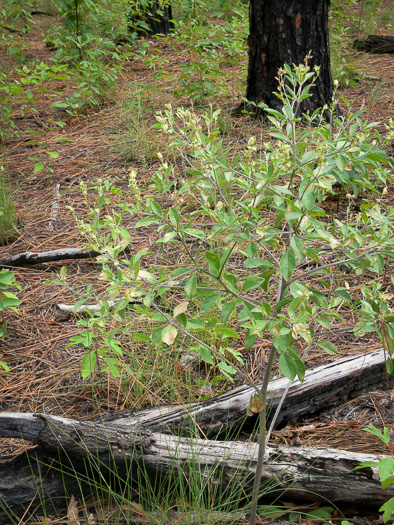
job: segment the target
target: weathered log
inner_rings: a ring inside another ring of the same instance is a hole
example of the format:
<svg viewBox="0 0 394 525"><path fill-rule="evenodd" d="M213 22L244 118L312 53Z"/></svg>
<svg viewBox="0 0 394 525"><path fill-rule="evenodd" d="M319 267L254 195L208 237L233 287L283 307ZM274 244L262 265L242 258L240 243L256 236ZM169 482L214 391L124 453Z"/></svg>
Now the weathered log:
<svg viewBox="0 0 394 525"><path fill-rule="evenodd" d="M366 39L358 40L359 39L354 40L353 44L353 48L357 50L378 54L389 53L391 54L394 53L394 37L390 36L373 35L369 35Z"/></svg>
<svg viewBox="0 0 394 525"><path fill-rule="evenodd" d="M298 421L301 415L313 414L337 405L341 401L346 401L373 387L386 383L385 359L387 356L382 348L363 355L347 357L307 371L303 383L297 380L292 382L276 423L277 426L289 421ZM139 424L148 429L155 430L180 432L182 428L198 426L206 435L225 433L229 427L238 428L247 424L254 425L254 418L247 418L246 410L254 391L251 387L240 386L223 395L201 403L194 403L183 406L162 406L136 412L117 412L107 418L118 424L127 427ZM287 378L279 378L271 381L269 385L270 417L272 417L289 382ZM394 384L394 374L389 377L390 383Z"/></svg>
<svg viewBox="0 0 394 525"><path fill-rule="evenodd" d="M74 260L77 259L94 258L102 254L101 252L94 250L86 250L79 248L67 248L65 249L61 249L45 252L26 252L19 254L0 260L0 268L5 267L27 266L56 261L70 259ZM127 246L124 250L123 254L131 253L131 247Z"/></svg>
<svg viewBox="0 0 394 525"><path fill-rule="evenodd" d="M238 483L248 493L254 474L257 458L258 443L233 441L216 441L174 436L137 429L126 432L112 423L105 425L93 422L81 422L65 418L44 415L1 413L0 418L0 437L21 437L39 444L40 448L10 462L0 464L0 502L3 507L14 508L20 504L29 503L39 487L40 497L44 500L60 488L59 479L65 479L69 463L74 477L81 474L81 486L88 470L99 470L102 476L108 477L115 467L120 479L128 476L129 484L136 468L155 473L151 477L182 473L181 477L187 480L197 468L203 477L207 476L218 484ZM280 446L268 447L261 482L262 492L267 492L267 484L271 484L267 499L283 494L298 501L325 501L378 506L394 495L394 485L383 492L380 485L378 469L374 467L353 471L361 462L379 460L377 456L330 449ZM71 489L68 480L62 492ZM64 462L65 466L59 471L59 464ZM34 465L41 463L41 470Z"/></svg>

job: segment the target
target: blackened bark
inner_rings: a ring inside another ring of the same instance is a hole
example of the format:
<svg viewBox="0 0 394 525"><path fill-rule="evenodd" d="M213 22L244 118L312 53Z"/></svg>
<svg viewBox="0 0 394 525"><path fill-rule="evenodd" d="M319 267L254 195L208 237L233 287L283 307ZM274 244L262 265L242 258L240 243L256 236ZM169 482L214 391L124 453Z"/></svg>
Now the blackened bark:
<svg viewBox="0 0 394 525"><path fill-rule="evenodd" d="M141 6L134 1L128 3L131 7L128 18L129 24L129 32L137 32L137 34L142 35L168 34L174 27L172 15L172 8L169 2L165 0L154 0L146 7L146 11L141 12Z"/></svg>
<svg viewBox="0 0 394 525"><path fill-rule="evenodd" d="M285 64L301 64L310 51L312 56L308 66L320 66L320 74L316 82L316 86L311 90L312 96L302 102L301 111L311 113L316 109L332 103L333 85L330 63L328 24L328 12L330 0L286 0L279 2L275 0L250 0L250 10L249 14L250 32L248 41L249 49L249 62L246 99L255 103L263 102L272 108L279 110L281 106L281 102L273 93L278 90L278 70Z"/></svg>
<svg viewBox="0 0 394 525"><path fill-rule="evenodd" d="M367 52L374 53L389 53L394 54L394 37L390 36L370 35L366 39L362 40L354 40L353 45L355 49Z"/></svg>

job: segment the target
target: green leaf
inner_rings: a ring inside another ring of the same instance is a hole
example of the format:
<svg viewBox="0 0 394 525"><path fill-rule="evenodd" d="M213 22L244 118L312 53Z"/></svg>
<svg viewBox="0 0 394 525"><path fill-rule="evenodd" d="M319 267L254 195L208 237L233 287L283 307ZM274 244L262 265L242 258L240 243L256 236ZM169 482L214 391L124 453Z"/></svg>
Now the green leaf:
<svg viewBox="0 0 394 525"><path fill-rule="evenodd" d="M229 365L223 361L222 361L218 363L218 367L227 375L231 375L229 376L236 374L237 370L233 367Z"/></svg>
<svg viewBox="0 0 394 525"><path fill-rule="evenodd" d="M214 364L213 359L211 353L206 347L200 346L198 347L201 359L205 362L212 365Z"/></svg>
<svg viewBox="0 0 394 525"><path fill-rule="evenodd" d="M70 105L64 102L59 101L50 105L50 107L59 108L68 108L69 106Z"/></svg>
<svg viewBox="0 0 394 525"><path fill-rule="evenodd" d="M366 461L364 462L363 462L359 465L353 469L354 471L366 468L373 468L378 466L378 461Z"/></svg>
<svg viewBox="0 0 394 525"><path fill-rule="evenodd" d="M278 365L279 365L279 369L284 376L288 378L292 381L294 380L297 374L297 368L295 363L292 357L289 353L285 353L280 355Z"/></svg>
<svg viewBox="0 0 394 525"><path fill-rule="evenodd" d="M222 310L222 321L223 323L227 323L228 319L229 319L231 314L235 307L236 301L234 300L231 301L223 305Z"/></svg>
<svg viewBox="0 0 394 525"><path fill-rule="evenodd" d="M311 300L312 298L313 302L319 306L324 306L322 307L327 308L329 307L328 302L324 294L318 290L317 290L313 288L309 288L312 293Z"/></svg>
<svg viewBox="0 0 394 525"><path fill-rule="evenodd" d="M238 338L239 338L239 335L237 331L233 329L225 327L221 327L216 330L216 333L223 336L223 338L233 337Z"/></svg>
<svg viewBox="0 0 394 525"><path fill-rule="evenodd" d="M220 260L218 256L212 252L206 251L205 254L209 266L209 270L212 275L217 276L219 275L220 267Z"/></svg>
<svg viewBox="0 0 394 525"><path fill-rule="evenodd" d="M236 276L227 272L223 274L223 279L229 288L233 291L237 292L238 290L238 281Z"/></svg>
<svg viewBox="0 0 394 525"><path fill-rule="evenodd" d="M214 294L209 296L208 296L202 301L201 306L201 312L206 312L210 310L220 298L222 294Z"/></svg>
<svg viewBox="0 0 394 525"><path fill-rule="evenodd" d="M118 363L117 359L113 358L106 358L103 360L107 363L108 369L111 375L116 378L120 377L119 363Z"/></svg>
<svg viewBox="0 0 394 525"><path fill-rule="evenodd" d="M8 365L3 361L0 361L0 367L1 367L7 371L8 372L10 370Z"/></svg>
<svg viewBox="0 0 394 525"><path fill-rule="evenodd" d="M345 156L343 155L338 155L338 157L334 160L336 160L336 164L338 168L340 171L344 171L347 166L347 160Z"/></svg>
<svg viewBox="0 0 394 525"><path fill-rule="evenodd" d="M14 273L11 271L7 270L4 270L0 271L0 288L3 289L8 287L12 285L14 281Z"/></svg>
<svg viewBox="0 0 394 525"><path fill-rule="evenodd" d="M303 165L307 164L312 161L313 161L315 157L315 153L312 151L306 151L303 156L301 160L301 164Z"/></svg>
<svg viewBox="0 0 394 525"><path fill-rule="evenodd" d="M324 314L319 317L316 318L316 321L322 326L327 329L330 329L331 324L331 320L330 316Z"/></svg>
<svg viewBox="0 0 394 525"><path fill-rule="evenodd" d="M247 277L244 282L242 287L242 291L244 292L259 287L264 281L264 279L256 275L252 275L248 277Z"/></svg>
<svg viewBox="0 0 394 525"><path fill-rule="evenodd" d="M384 480L382 483L382 489L384 490L388 488L389 487L394 484L394 479L392 478L391 478Z"/></svg>
<svg viewBox="0 0 394 525"><path fill-rule="evenodd" d="M73 140L66 137L60 137L55 139L55 142L64 142L71 143L75 142Z"/></svg>
<svg viewBox="0 0 394 525"><path fill-rule="evenodd" d="M388 444L390 440L390 433L387 427L384 427L384 430L382 434L382 431L378 428L373 425L374 424L369 424L367 428L363 428L362 430L371 434L375 436L381 440L386 444Z"/></svg>
<svg viewBox="0 0 394 525"><path fill-rule="evenodd" d="M1 325L0 330L0 338L3 338L5 336L7 328L7 323L5 322Z"/></svg>
<svg viewBox="0 0 394 525"><path fill-rule="evenodd" d="M249 329L245 337L245 350L247 351L251 350L255 343L257 335L250 332L250 330Z"/></svg>
<svg viewBox="0 0 394 525"><path fill-rule="evenodd" d="M188 279L184 287L185 293L188 298L188 299L192 299L196 292L197 286L197 278L195 273L193 273Z"/></svg>
<svg viewBox="0 0 394 525"><path fill-rule="evenodd" d="M146 226L148 226L154 224L158 224L159 222L159 220L155 218L151 217L148 217L137 222L135 226L135 228L140 228Z"/></svg>
<svg viewBox="0 0 394 525"><path fill-rule="evenodd" d="M81 373L82 378L86 378L90 376L93 371L96 364L97 359L95 351L91 351L84 356L81 363L82 366Z"/></svg>
<svg viewBox="0 0 394 525"><path fill-rule="evenodd" d="M379 462L379 474L380 482L382 482L391 477L394 473L394 460L391 458L381 458Z"/></svg>
<svg viewBox="0 0 394 525"><path fill-rule="evenodd" d="M273 338L273 344L276 349L281 353L285 353L288 348L290 347L292 338L290 333L282 335L274 335Z"/></svg>
<svg viewBox="0 0 394 525"><path fill-rule="evenodd" d="M272 263L266 260L258 258L251 258L253 259L249 259L244 262L244 266L245 268L249 268L268 267L273 267Z"/></svg>
<svg viewBox="0 0 394 525"><path fill-rule="evenodd" d="M282 257L280 261L280 269L283 276L286 281L290 280L296 267L296 261L295 257L292 252L288 250Z"/></svg>
<svg viewBox="0 0 394 525"><path fill-rule="evenodd" d="M394 513L394 497L382 505L382 507L378 510L383 513L383 519L384 523L386 523Z"/></svg>
<svg viewBox="0 0 394 525"><path fill-rule="evenodd" d="M17 306L21 304L21 302L16 296L12 297L6 297L6 294L3 294L2 300L3 308L11 308ZM9 295L13 295L15 294L11 294Z"/></svg>
<svg viewBox="0 0 394 525"><path fill-rule="evenodd" d="M343 299L348 302L352 302L352 299L349 293L346 288L339 288L335 290L335 293Z"/></svg>
<svg viewBox="0 0 394 525"><path fill-rule="evenodd" d="M57 152L47 152L47 153L51 158L56 159L59 157L59 153Z"/></svg>
<svg viewBox="0 0 394 525"><path fill-rule="evenodd" d="M304 241L298 237L294 235L293 235L290 242L290 245L293 250L295 256L300 262L304 260L306 254Z"/></svg>
<svg viewBox="0 0 394 525"><path fill-rule="evenodd" d="M192 318L194 319L189 319L187 320L187 324L186 326L188 330L204 330L205 326L204 320L200 318Z"/></svg>
<svg viewBox="0 0 394 525"><path fill-rule="evenodd" d="M320 523L322 519L327 520L331 517L334 510L334 508L330 507L320 507L318 508L313 510L309 510L307 513L307 517L312 519L315 520L316 518Z"/></svg>
<svg viewBox="0 0 394 525"><path fill-rule="evenodd" d="M206 239L206 236L204 232L198 229L190 228L185 228L184 231L187 234L194 237L201 239Z"/></svg>
<svg viewBox="0 0 394 525"><path fill-rule="evenodd" d="M97 334L93 332L87 331L83 331L82 330L81 335L83 339L82 342L85 347L88 347L92 345L93 339L97 337Z"/></svg>
<svg viewBox="0 0 394 525"><path fill-rule="evenodd" d="M39 162L34 165L34 173L37 173L43 170L44 168L44 164L41 162Z"/></svg>
<svg viewBox="0 0 394 525"><path fill-rule="evenodd" d="M73 313L74 313L78 312L79 308L84 305L87 302L88 298L89 297L84 297L76 302L73 308ZM89 309L87 308L86 308L87 310Z"/></svg>
<svg viewBox="0 0 394 525"><path fill-rule="evenodd" d="M338 350L335 344L332 343L327 341L321 341L317 343L317 347L318 346L324 350L324 351L330 355L336 355L338 354Z"/></svg>

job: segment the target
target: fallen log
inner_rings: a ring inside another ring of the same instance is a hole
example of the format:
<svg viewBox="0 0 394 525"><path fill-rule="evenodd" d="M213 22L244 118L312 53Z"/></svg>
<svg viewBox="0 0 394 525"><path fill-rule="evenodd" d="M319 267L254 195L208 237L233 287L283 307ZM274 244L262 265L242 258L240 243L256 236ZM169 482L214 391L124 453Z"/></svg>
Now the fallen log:
<svg viewBox="0 0 394 525"><path fill-rule="evenodd" d="M337 405L341 401L347 401L357 396L364 391L386 383L385 353L382 348L363 355L347 357L307 371L303 383L297 380L292 382L276 423L276 427L290 421L299 421L300 416L314 414ZM145 410L113 413L107 419L125 428L139 425L147 429L180 433L181 429L195 428L197 424L204 435L223 434L231 427L235 429L249 424L251 426L255 424L255 418L248 418L245 413L254 391L250 386L240 386L218 397L199 403L192 403L182 407L176 405L156 407ZM270 381L268 394L270 419L273 415L289 382L288 378L280 378ZM394 384L394 373L389 378L390 384Z"/></svg>
<svg viewBox="0 0 394 525"><path fill-rule="evenodd" d="M26 252L8 257L0 260L0 268L9 267L16 267L34 265L44 263L70 259L73 260L90 258L94 258L100 256L101 252L94 250L86 250L79 248L66 248L44 252ZM123 251L122 254L126 254L131 253L131 247L127 246Z"/></svg>
<svg viewBox="0 0 394 525"><path fill-rule="evenodd" d="M354 40L353 44L353 48L357 50L378 54L389 53L391 54L394 53L394 37L390 36L373 35L369 35L366 39L358 40L359 39Z"/></svg>
<svg viewBox="0 0 394 525"><path fill-rule="evenodd" d="M257 460L258 444L253 442L203 440L194 438L187 438L149 431L139 428L126 430L111 423L82 422L60 417L26 413L0 413L0 437L20 437L38 444L38 448L7 463L0 464L0 507L13 510L30 503L38 491L40 502L54 496L61 498L65 491L75 490L75 481L78 477L82 488L88 472L99 471L101 480L109 477L116 470L119 482L123 479L130 484L137 468L151 474L151 480L171 474L188 481L197 469L201 476L224 486L233 483L243 488L245 495L249 494ZM378 469L374 467L353 471L361 462L379 460L377 456L330 449L280 446L268 447L261 482L261 489L266 501L285 494L286 498L306 502L355 503L372 507L380 506L394 495L394 485L382 492ZM73 472L69 483L67 472ZM60 493L61 486L60 479L65 483Z"/></svg>

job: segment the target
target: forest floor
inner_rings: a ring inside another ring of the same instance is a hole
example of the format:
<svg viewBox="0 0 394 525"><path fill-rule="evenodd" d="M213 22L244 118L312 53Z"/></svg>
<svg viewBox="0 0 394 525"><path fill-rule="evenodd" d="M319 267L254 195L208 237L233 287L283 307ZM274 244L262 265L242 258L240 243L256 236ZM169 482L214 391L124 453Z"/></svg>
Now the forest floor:
<svg viewBox="0 0 394 525"><path fill-rule="evenodd" d="M9 176L18 218L14 239L5 239L0 249L0 259L24 252L41 252L84 245L69 206L81 220L87 215L87 205L79 187L81 180L90 187L100 179L113 181L115 185L127 191L129 170L135 169L143 198L151 194L150 181L160 164L156 153L168 151L168 140L153 127L155 113L168 104L193 106L189 96L174 97L174 82L183 64L194 60L172 36L164 39L149 38L147 54L154 52L162 61L155 69L141 59L126 62L121 76L102 105L88 108L81 113L70 115L51 106L53 99L38 93L34 112L15 101L13 109L20 136L7 139L3 147L3 163ZM9 372L0 371L0 411L42 412L89 420L97 412L143 408L177 401L179 390L183 401L217 395L230 384L201 390L198 380L209 381L211 372L203 366L187 372L180 386L168 385L172 375L171 350L142 347L133 351L133 365L138 372L135 377L125 374L118 378L98 373L86 379L81 379L81 359L85 350L77 346L68 346L71 337L80 334L75 315L60 311L58 303L73 304L82 297L90 284L94 303L106 287L99 278L100 270L95 260L63 261L11 268L22 288L17 294L21 302L19 313L3 312L8 325L6 337L1 346L1 358L9 367ZM382 444L362 429L372 423L380 427L394 428L393 392L383 386L316 418L307 418L272 433L273 442L320 445L359 452L388 453ZM377 55L354 51L351 59L356 65L360 78L358 85L341 87L339 93L351 102L353 111L365 107L364 119L379 122L378 128L383 134L394 109L394 65L392 55ZM244 116L234 118L231 113L244 97L247 54L233 66L226 60L220 65L227 85L222 97L204 99L205 109L221 107L225 132L224 141L234 152L253 135L261 137L267 132L262 123ZM29 59L49 63L57 51L43 43L42 34L53 18L41 14L34 16L35 27L18 38L27 46ZM358 354L362 355L381 346L380 338L367 334L358 339L352 334L341 334L332 339L340 350L337 358ZM246 357L248 374L253 381L261 380L270 340L259 339ZM151 246L158 234L154 228L134 230L135 218L126 219L125 225L132 233L132 249L137 250ZM1 462L23 452L27 445L19 441L0 440ZM34 174L32 157L45 160L47 151L58 152L58 159L50 159L51 174L45 169ZM335 359L316 348L308 357L307 368L313 368ZM344 198L330 203L330 214L339 218L347 213L349 202ZM57 81L49 87L65 95L72 92L74 79ZM12 71L14 59L3 48L0 52L0 62ZM67 280L64 286L54 282L63 266L67 266ZM358 508L340 509L355 522ZM382 198L387 205L394 205L394 195L392 190ZM378 523L376 512L363 517L365 523ZM389 286L393 267L379 278ZM95 192L88 191L89 205L94 205ZM47 124L56 121L65 122L64 128ZM34 135L47 127L46 138ZM38 145L26 144L33 139L42 143ZM351 283L356 277L349 274L346 279ZM237 343L241 352L244 344L241 339ZM172 254L173 264L177 264L177 254ZM71 142L57 142L64 136ZM198 103L194 110L202 112Z"/></svg>

